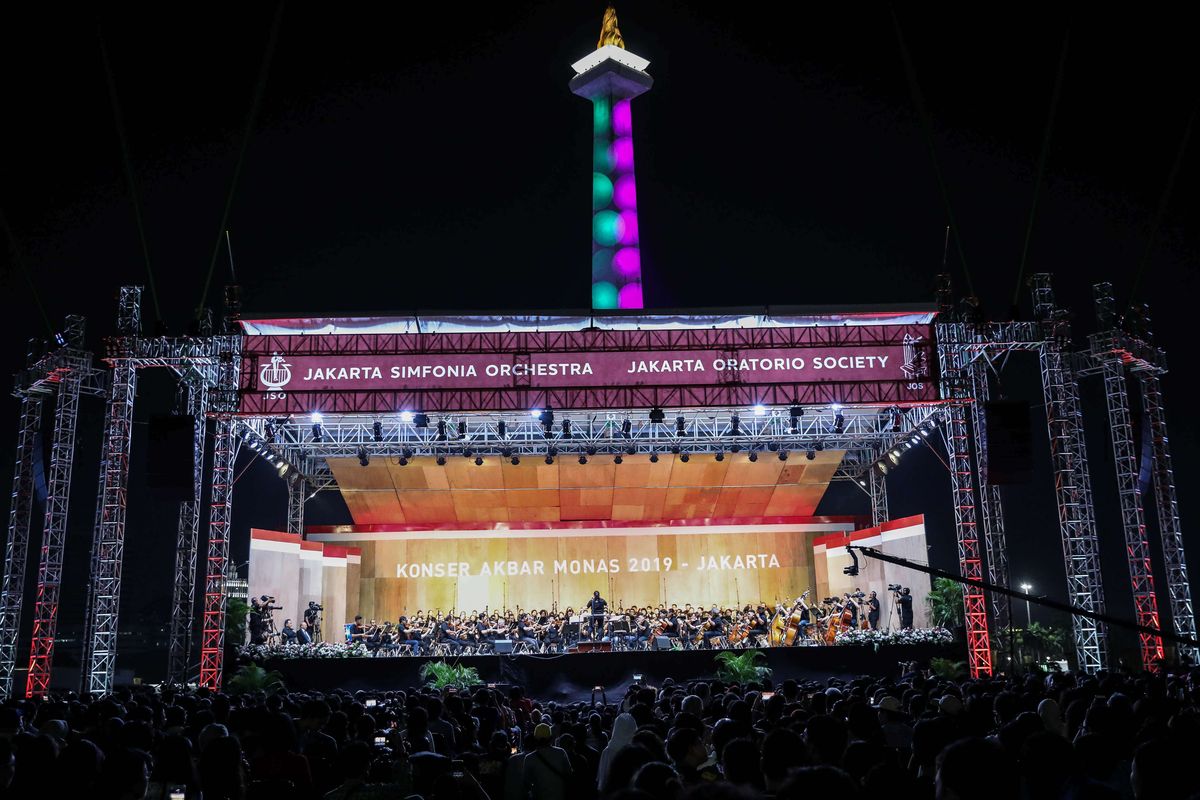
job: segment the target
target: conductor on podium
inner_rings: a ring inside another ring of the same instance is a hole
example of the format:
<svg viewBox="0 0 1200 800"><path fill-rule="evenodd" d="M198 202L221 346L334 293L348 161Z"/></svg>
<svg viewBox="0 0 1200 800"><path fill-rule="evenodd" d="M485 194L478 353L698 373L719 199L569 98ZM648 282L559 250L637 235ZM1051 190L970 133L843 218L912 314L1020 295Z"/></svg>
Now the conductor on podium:
<svg viewBox="0 0 1200 800"><path fill-rule="evenodd" d="M590 617L591 639L598 640L600 633L604 630L605 614L607 605L607 601L600 596L600 592L595 590L592 597L584 606L590 611Z"/></svg>

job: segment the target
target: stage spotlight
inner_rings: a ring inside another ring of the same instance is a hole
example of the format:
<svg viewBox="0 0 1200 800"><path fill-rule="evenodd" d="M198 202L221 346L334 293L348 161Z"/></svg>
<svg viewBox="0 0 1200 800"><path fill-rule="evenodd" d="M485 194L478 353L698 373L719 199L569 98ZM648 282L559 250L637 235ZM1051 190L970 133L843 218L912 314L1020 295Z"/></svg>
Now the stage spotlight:
<svg viewBox="0 0 1200 800"><path fill-rule="evenodd" d="M581 466L587 464L587 458L585 454L580 454L578 458L578 462Z"/></svg>
<svg viewBox="0 0 1200 800"><path fill-rule="evenodd" d="M312 439L317 442L322 441L322 426L318 423L314 423L311 428L312 432Z"/></svg>
<svg viewBox="0 0 1200 800"><path fill-rule="evenodd" d="M586 455L590 456L595 455L597 451L596 447L592 446L588 446L585 450Z"/></svg>
<svg viewBox="0 0 1200 800"><path fill-rule="evenodd" d="M412 450L408 448L403 448L400 454L406 459L412 458L414 454Z"/></svg>
<svg viewBox="0 0 1200 800"><path fill-rule="evenodd" d="M398 460L398 465L403 467L408 465L408 460L405 456L401 456Z"/></svg>
<svg viewBox="0 0 1200 800"><path fill-rule="evenodd" d="M364 467L368 466L370 461L368 454L365 448L360 447L357 454L360 465Z"/></svg>
<svg viewBox="0 0 1200 800"><path fill-rule="evenodd" d="M920 437L919 437L915 435L910 439L910 443L913 445L917 445L920 441Z"/></svg>
<svg viewBox="0 0 1200 800"><path fill-rule="evenodd" d="M804 410L802 406L794 405L789 409L789 413L790 417L794 418L798 418L803 416Z"/></svg>
<svg viewBox="0 0 1200 800"><path fill-rule="evenodd" d="M467 422L464 420L460 420L457 425L457 438L461 440L462 439L466 438L467 432Z"/></svg>
<svg viewBox="0 0 1200 800"><path fill-rule="evenodd" d="M437 431L436 438L440 441L446 441L446 421L443 419L439 419L437 426Z"/></svg>
<svg viewBox="0 0 1200 800"><path fill-rule="evenodd" d="M318 411L314 411L311 415L311 420L310 420L312 424L319 425L323 423L323 415Z"/></svg>
<svg viewBox="0 0 1200 800"><path fill-rule="evenodd" d="M735 436L740 435L740 419L736 414L731 417L730 424L730 435Z"/></svg>
<svg viewBox="0 0 1200 800"><path fill-rule="evenodd" d="M399 419L401 423L410 424L414 422L415 417L412 411L402 411L399 415Z"/></svg>
<svg viewBox="0 0 1200 800"><path fill-rule="evenodd" d="M551 456L557 456L559 452L556 447L550 446L547 451Z"/></svg>
<svg viewBox="0 0 1200 800"><path fill-rule="evenodd" d="M630 419L625 419L621 425L621 434L626 438L630 438L632 425Z"/></svg>
<svg viewBox="0 0 1200 800"><path fill-rule="evenodd" d="M781 461L786 461L788 458L788 453L785 449L778 452L778 459Z"/></svg>
<svg viewBox="0 0 1200 800"><path fill-rule="evenodd" d="M663 409L658 407L653 407L648 414L648 418L651 423L660 424L665 422L665 413Z"/></svg>
<svg viewBox="0 0 1200 800"><path fill-rule="evenodd" d="M462 454L464 458L470 458L473 454L473 450L469 448L463 448Z"/></svg>
<svg viewBox="0 0 1200 800"><path fill-rule="evenodd" d="M759 459L756 451L750 451L748 458L751 463L755 462Z"/></svg>
<svg viewBox="0 0 1200 800"><path fill-rule="evenodd" d="M550 465L552 465L554 462L553 456L549 455L547 455L544 460L545 464Z"/></svg>
<svg viewBox="0 0 1200 800"><path fill-rule="evenodd" d="M530 412L530 416L534 419L540 419L542 411L541 409L533 408Z"/></svg>
<svg viewBox="0 0 1200 800"><path fill-rule="evenodd" d="M548 434L553 426L554 420L554 412L548 408L539 413L537 417L543 427L544 431Z"/></svg>
<svg viewBox="0 0 1200 800"><path fill-rule="evenodd" d="M427 427L429 423L429 418L427 414L423 413L419 413L412 415L412 422L416 427L423 428Z"/></svg>
<svg viewBox="0 0 1200 800"><path fill-rule="evenodd" d="M439 466L445 466L446 462L446 458L440 454L436 459L436 464Z"/></svg>
<svg viewBox="0 0 1200 800"><path fill-rule="evenodd" d="M864 479L860 479L856 482L858 482L860 486L865 487L867 486L868 481Z"/></svg>
<svg viewBox="0 0 1200 800"><path fill-rule="evenodd" d="M502 419L497 422L497 434L500 439L506 438L507 429L506 422Z"/></svg>
<svg viewBox="0 0 1200 800"><path fill-rule="evenodd" d="M730 450L732 453L736 453L740 452L741 449L739 445L735 444L731 445Z"/></svg>
<svg viewBox="0 0 1200 800"><path fill-rule="evenodd" d="M686 419L682 416L677 416L675 421L676 427L676 434L683 437L686 433Z"/></svg>
<svg viewBox="0 0 1200 800"><path fill-rule="evenodd" d="M572 430L571 421L568 419L563 419L561 425L562 437L568 439L572 437Z"/></svg>
<svg viewBox="0 0 1200 800"><path fill-rule="evenodd" d="M651 452L649 459L650 463L658 463L659 459L657 453Z"/></svg>
<svg viewBox="0 0 1200 800"><path fill-rule="evenodd" d="M806 452L806 459L811 461L815 459L816 455L815 450L810 448Z"/></svg>
<svg viewBox="0 0 1200 800"><path fill-rule="evenodd" d="M279 477L284 477L289 470L290 466L287 462L281 462L277 465L276 469Z"/></svg>
<svg viewBox="0 0 1200 800"><path fill-rule="evenodd" d="M845 419L842 413L839 411L835 414L834 421L834 427L833 429L835 434L840 434L844 432L845 426Z"/></svg>
<svg viewBox="0 0 1200 800"><path fill-rule="evenodd" d="M876 465L881 475L886 476L888 472L888 467L884 462L880 462Z"/></svg>
<svg viewBox="0 0 1200 800"><path fill-rule="evenodd" d="M894 451L888 452L888 458L892 463L894 465L898 465L900 458L899 454Z"/></svg>
<svg viewBox="0 0 1200 800"><path fill-rule="evenodd" d="M520 464L520 460L518 456L512 456L510 460L510 463L515 466Z"/></svg>
<svg viewBox="0 0 1200 800"><path fill-rule="evenodd" d="M814 449L819 452L824 450L824 443L818 440L814 445Z"/></svg>
<svg viewBox="0 0 1200 800"><path fill-rule="evenodd" d="M619 465L623 463L623 458L620 453L619 453L614 456L614 464Z"/></svg>
<svg viewBox="0 0 1200 800"><path fill-rule="evenodd" d="M755 404L752 409L756 417L757 416L763 416L767 413L767 409L765 405L761 404Z"/></svg>
<svg viewBox="0 0 1200 800"><path fill-rule="evenodd" d="M777 442L772 441L767 443L767 449L773 452L777 450L779 446Z"/></svg>
<svg viewBox="0 0 1200 800"><path fill-rule="evenodd" d="M627 455L634 455L637 451L635 444L629 444L626 449Z"/></svg>
<svg viewBox="0 0 1200 800"><path fill-rule="evenodd" d="M690 459L689 454L685 453L680 454L680 461L684 463L688 463Z"/></svg>
<svg viewBox="0 0 1200 800"><path fill-rule="evenodd" d="M482 466L484 462L483 463L483 458L477 455L474 461L474 462L476 466Z"/></svg>
<svg viewBox="0 0 1200 800"><path fill-rule="evenodd" d="M672 453L676 455L680 454L681 450L680 446L677 444L672 445L670 449Z"/></svg>
<svg viewBox="0 0 1200 800"><path fill-rule="evenodd" d="M714 457L717 462L722 462L725 457L724 452L718 451Z"/></svg>
<svg viewBox="0 0 1200 800"><path fill-rule="evenodd" d="M836 413L840 412L843 408L842 404L834 403L830 405L830 410Z"/></svg>
<svg viewBox="0 0 1200 800"><path fill-rule="evenodd" d="M380 421L375 421L372 426L372 430L374 441L379 442L383 441L382 425Z"/></svg>
<svg viewBox="0 0 1200 800"><path fill-rule="evenodd" d="M500 454L502 458L509 458L512 454L511 448L505 447L500 450Z"/></svg>

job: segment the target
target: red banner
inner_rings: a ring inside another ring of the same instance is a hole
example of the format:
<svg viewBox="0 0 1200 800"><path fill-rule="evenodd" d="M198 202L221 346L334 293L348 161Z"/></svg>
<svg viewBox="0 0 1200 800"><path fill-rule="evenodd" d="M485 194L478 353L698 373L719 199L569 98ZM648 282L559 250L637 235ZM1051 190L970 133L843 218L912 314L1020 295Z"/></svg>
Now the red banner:
<svg viewBox="0 0 1200 800"><path fill-rule="evenodd" d="M936 397L931 377L932 344L921 326L878 326L871 329L776 329L754 341L746 341L744 331L696 330L680 341L646 342L638 331L628 331L628 346L610 338L594 350L578 348L587 340L521 341L521 345L542 344L542 349L509 346L475 338L455 346L446 335L425 338L422 350L417 336L377 338L340 335L267 337L252 336L245 339L241 386L243 413L378 410L400 401L407 408L492 410L524 407L541 392L557 407L589 407L584 399L562 404L563 390L597 390L578 396L609 397L622 390L632 393L630 405L655 404L665 388L701 390L703 397L717 397L703 389L769 386L829 386L825 391L805 392L805 402L844 395L843 402L916 402ZM836 386L891 386L890 390L864 393ZM485 400L501 393L520 395L507 403ZM388 401L370 402L368 395L387 396ZM331 406L320 398L341 398ZM683 399L665 401L682 406Z"/></svg>

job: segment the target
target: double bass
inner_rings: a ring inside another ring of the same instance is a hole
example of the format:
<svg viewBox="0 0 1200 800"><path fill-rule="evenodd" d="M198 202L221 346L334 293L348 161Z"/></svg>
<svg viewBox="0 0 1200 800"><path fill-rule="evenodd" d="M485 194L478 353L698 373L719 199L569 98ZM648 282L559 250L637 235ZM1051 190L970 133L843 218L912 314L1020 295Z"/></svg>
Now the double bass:
<svg viewBox="0 0 1200 800"><path fill-rule="evenodd" d="M793 645L800 634L801 630L801 623L804 617L804 613L808 609L803 599L809 594L809 590L805 590L797 600L791 611L789 613L785 625L782 642L785 646L789 646Z"/></svg>

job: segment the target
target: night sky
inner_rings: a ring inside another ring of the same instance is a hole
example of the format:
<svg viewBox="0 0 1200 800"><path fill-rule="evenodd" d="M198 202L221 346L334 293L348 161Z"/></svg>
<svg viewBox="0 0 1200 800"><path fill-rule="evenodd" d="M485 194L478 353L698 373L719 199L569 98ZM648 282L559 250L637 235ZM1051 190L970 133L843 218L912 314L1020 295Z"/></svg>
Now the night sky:
<svg viewBox="0 0 1200 800"><path fill-rule="evenodd" d="M95 17L71 17L60 9L7 8L0 28L0 61L5 79L0 179L0 283L3 372L21 367L28 338L56 328L68 312L87 315L91 346L111 331L117 286L148 279L107 78L115 86L163 324L183 333L201 298L254 99L258 106L227 223L247 313L581 308L589 304L590 107L567 90L571 63L595 47L604 2L560 2L406 5L403 13L295 5L285 8L272 46L273 3L113 8ZM960 291L971 281L992 319L1011 314L1058 65L1069 33L1061 90L1024 272L1053 271L1061 300L1075 311L1077 339L1092 331L1091 284L1112 280L1120 303L1150 302L1157 336L1176 368L1164 382L1183 520L1194 565L1200 558L1197 425L1188 395L1197 272L1200 157L1185 149L1168 199L1164 194L1197 103L1197 64L1189 27L1170 15L1075 16L1030 9L986 17L964 8L899 9L898 16L933 135L926 135L888 9L629 1L617 7L627 47L650 60L656 86L634 104L643 266L649 307L931 303L951 214L962 246L950 246L948 266ZM168 412L174 394L165 374L145 374L139 400L123 603L125 626L166 624L174 547L174 506L144 490L141 459L149 415ZM1035 482L1005 490L1013 576L1059 598L1064 588L1044 425L1035 406ZM913 451L891 480L892 515L927 514L931 563L948 568L956 562L947 473L932 452ZM88 399L82 414L61 627L80 625L103 404ZM1132 616L1100 386L1084 385L1110 613ZM267 466L252 464L236 485L235 554L245 560L248 526L282 527L286 493ZM1014 357L1002 375L1008 397L1040 401L1036 362ZM0 406L0 480L9 485L18 404L9 397ZM864 513L865 497L841 485L822 504L823 513ZM326 496L309 504L310 523L347 521L340 499ZM221 249L206 302L217 303L231 269ZM949 211L930 156L931 143L941 167ZM147 291L145 319L159 316ZM1016 314L1030 314L1024 287Z"/></svg>

